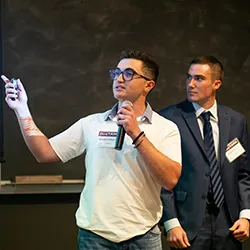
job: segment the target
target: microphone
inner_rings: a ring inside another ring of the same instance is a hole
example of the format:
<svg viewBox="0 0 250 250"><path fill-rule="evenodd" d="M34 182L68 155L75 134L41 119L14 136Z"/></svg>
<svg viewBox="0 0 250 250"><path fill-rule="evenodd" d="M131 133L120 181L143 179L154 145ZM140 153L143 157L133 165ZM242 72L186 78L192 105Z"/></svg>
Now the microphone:
<svg viewBox="0 0 250 250"><path fill-rule="evenodd" d="M126 134L124 127L122 125L118 125L118 129L115 143L115 149L117 150L121 150L124 142L125 132ZM129 100L128 102L127 100L123 102L121 106L121 107L125 105L126 104L131 105L129 106L133 107L133 105Z"/></svg>

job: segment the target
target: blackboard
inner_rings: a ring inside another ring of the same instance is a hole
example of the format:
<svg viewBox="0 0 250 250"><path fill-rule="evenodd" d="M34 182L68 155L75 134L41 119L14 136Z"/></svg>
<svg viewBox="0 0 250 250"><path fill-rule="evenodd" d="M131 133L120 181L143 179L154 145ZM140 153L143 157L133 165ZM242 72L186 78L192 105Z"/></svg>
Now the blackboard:
<svg viewBox="0 0 250 250"><path fill-rule="evenodd" d="M29 105L37 126L49 137L60 132L82 117L92 113L106 111L116 102L113 98L108 72L109 69L116 67L121 49L133 48L149 52L154 55L160 66L160 77L154 90L149 97L149 102L156 111L185 98L185 81L188 64L193 57L202 54L211 54L219 58L224 65L226 77L218 96L219 102L228 105L242 113L250 120L250 103L249 99L250 87L249 81L250 63L250 28L249 1L223 0L219 1L169 0L150 1L140 0L59 0L42 1L38 0L2 0L2 49L3 73L10 77L21 78L29 97ZM12 179L15 175L62 174L65 179L81 179L85 177L84 160L84 155L65 164L38 164L27 148L22 138L14 112L4 104L4 147L6 163L2 167L2 179Z"/></svg>

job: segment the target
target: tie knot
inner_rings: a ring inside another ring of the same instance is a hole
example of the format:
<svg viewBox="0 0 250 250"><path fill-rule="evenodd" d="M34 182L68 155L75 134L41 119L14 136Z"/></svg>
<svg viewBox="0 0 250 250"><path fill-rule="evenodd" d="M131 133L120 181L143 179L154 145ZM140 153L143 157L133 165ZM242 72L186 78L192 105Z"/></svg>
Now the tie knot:
<svg viewBox="0 0 250 250"><path fill-rule="evenodd" d="M204 120L204 121L209 122L210 120L211 112L209 111L207 112L203 112L201 115Z"/></svg>

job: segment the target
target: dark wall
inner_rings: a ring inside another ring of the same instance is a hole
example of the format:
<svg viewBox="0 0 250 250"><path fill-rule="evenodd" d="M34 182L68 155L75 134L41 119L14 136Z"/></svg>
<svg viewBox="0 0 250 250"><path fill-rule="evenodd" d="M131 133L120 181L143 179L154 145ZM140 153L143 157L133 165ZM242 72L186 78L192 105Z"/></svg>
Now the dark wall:
<svg viewBox="0 0 250 250"><path fill-rule="evenodd" d="M249 1L223 0L219 1L169 0L150 1L140 0L109 0L103 1L91 0L56 0L46 1L34 0L30 1L2 0L3 10L2 22L3 34L3 73L10 77L15 77L21 79L28 93L31 111L38 126L48 137L52 136L66 128L81 117L108 109L115 103L111 91L111 82L108 75L108 69L116 67L120 51L124 48L135 48L147 51L155 56L161 67L160 77L155 89L149 98L151 105L157 110L181 100L185 97L185 80L188 62L195 56L201 54L212 54L218 57L225 66L226 78L219 95L220 101L243 113L250 119L249 91L250 53L250 28ZM29 152L22 139L14 113L4 104L5 144L5 155L6 163L3 167L3 177L7 179L12 178L16 175L49 174L63 174L65 178L84 178L83 156L66 164L38 164Z"/></svg>
<svg viewBox="0 0 250 250"><path fill-rule="evenodd" d="M45 250L77 250L77 233L78 229L75 223L74 215L78 205L79 195L72 194L70 195L41 195L18 195L10 197L11 196L0 196L0 218L1 222L0 233L0 249L3 250Z"/></svg>
<svg viewBox="0 0 250 250"><path fill-rule="evenodd" d="M0 249L3 250L52 250L77 250L77 229L74 216L78 205L79 195L75 194L67 195L46 195L21 195L9 197L0 196L0 219L1 223L0 232ZM169 250L166 237L162 237L163 250ZM243 245L243 250L250 250L250 243L248 239Z"/></svg>

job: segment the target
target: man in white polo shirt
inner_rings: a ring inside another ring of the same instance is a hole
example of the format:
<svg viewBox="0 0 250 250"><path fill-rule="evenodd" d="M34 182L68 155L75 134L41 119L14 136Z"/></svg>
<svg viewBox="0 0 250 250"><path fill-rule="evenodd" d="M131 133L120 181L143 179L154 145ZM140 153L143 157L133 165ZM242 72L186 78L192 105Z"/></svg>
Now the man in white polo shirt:
<svg viewBox="0 0 250 250"><path fill-rule="evenodd" d="M86 175L85 186L82 192L76 216L77 225L79 226L78 241L78 250L93 249L137 249L158 250L162 249L160 231L157 225L162 215L162 206L160 196L160 188L172 189L176 184L181 172L181 161L180 138L177 126L172 122L160 116L152 110L145 98L155 85L159 70L158 65L150 55L139 51L123 51L116 69L110 71L110 75L113 82L113 95L118 101L111 110L101 113L93 114L79 120L65 131L48 140L46 136L38 129L33 120L27 104L27 96L22 84L18 79L18 89L13 88L13 84L3 75L2 79L6 82L6 102L16 113L26 144L39 162L53 162L60 161L65 162L80 155L86 151L85 165L86 169ZM120 146L120 150L115 149L118 126L126 131L124 141Z"/></svg>

